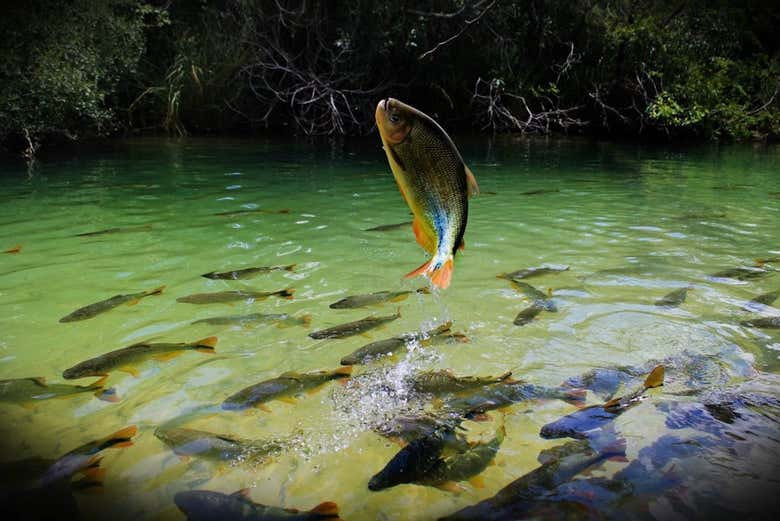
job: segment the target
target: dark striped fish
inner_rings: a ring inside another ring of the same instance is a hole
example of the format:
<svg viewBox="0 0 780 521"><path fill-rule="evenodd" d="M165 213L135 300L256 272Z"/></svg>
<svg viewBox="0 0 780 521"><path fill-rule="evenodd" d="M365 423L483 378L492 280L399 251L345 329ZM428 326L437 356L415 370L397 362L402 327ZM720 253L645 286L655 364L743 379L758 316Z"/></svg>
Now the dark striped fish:
<svg viewBox="0 0 780 521"><path fill-rule="evenodd" d="M177 298L177 302L195 304L225 303L251 299L257 301L266 299L271 296L277 296L281 298L292 299L295 290L291 288L281 290L266 292L243 290L223 291L219 292L194 294Z"/></svg>
<svg viewBox="0 0 780 521"><path fill-rule="evenodd" d="M117 295L105 300L94 303L78 309L60 319L59 322L62 323L77 321L88 319L110 310L123 304L133 305L139 302L143 298L148 296L161 294L166 286L161 286L152 290L131 294L123 294Z"/></svg>
<svg viewBox="0 0 780 521"><path fill-rule="evenodd" d="M202 277L213 279L228 280L247 279L252 278L258 275L269 273L273 271L294 271L296 264L289 264L291 265L263 267L253 267L224 272L210 272L202 275Z"/></svg>
<svg viewBox="0 0 780 521"><path fill-rule="evenodd" d="M399 311L393 315L381 316L377 317L373 316L366 317L357 321L342 324L329 328L310 333L308 336L314 339L326 339L343 338L356 335L380 326L388 322L395 320L401 316Z"/></svg>

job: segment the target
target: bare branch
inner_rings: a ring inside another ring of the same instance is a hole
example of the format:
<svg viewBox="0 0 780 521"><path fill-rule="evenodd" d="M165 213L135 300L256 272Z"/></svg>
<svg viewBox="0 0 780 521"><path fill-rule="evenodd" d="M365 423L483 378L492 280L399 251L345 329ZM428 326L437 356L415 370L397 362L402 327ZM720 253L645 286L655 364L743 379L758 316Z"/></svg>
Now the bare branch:
<svg viewBox="0 0 780 521"><path fill-rule="evenodd" d="M425 52L418 57L418 60L422 60L436 52L442 47L450 43L459 37L472 25L478 22L495 4L497 0L493 0L489 5L478 14L475 18L465 21L465 25L455 34L449 38L436 44L435 47Z"/></svg>

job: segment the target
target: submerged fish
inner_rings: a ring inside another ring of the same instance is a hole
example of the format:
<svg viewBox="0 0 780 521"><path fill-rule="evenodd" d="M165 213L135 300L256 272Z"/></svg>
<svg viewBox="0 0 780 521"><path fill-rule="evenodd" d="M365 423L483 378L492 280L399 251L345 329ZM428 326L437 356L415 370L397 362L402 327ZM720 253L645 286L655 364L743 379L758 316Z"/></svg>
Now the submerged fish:
<svg viewBox="0 0 780 521"><path fill-rule="evenodd" d="M430 331L408 333L399 336L370 343L365 345L341 359L341 365L349 365L364 364L378 358L391 355L407 347L410 343L418 343L425 346L444 341L451 340L459 342L468 342L468 339L462 334L450 332L451 322L447 322Z"/></svg>
<svg viewBox="0 0 780 521"><path fill-rule="evenodd" d="M296 264L289 264L291 265L263 267L254 267L224 272L210 272L202 275L202 277L213 279L226 280L249 279L261 274L269 273L273 271L294 271Z"/></svg>
<svg viewBox="0 0 780 521"><path fill-rule="evenodd" d="M424 478L427 473L436 466L445 447L445 435L439 432L413 440L404 447L376 474L371 478L368 484L369 490L377 491L392 487L400 484L416 482Z"/></svg>
<svg viewBox="0 0 780 521"><path fill-rule="evenodd" d="M443 402L442 409L456 415L468 418L478 416L488 411L502 408L520 402L538 399L558 399L578 405L584 400L584 392L578 389L552 388L525 383L521 381L515 381L510 379L489 385L483 386L464 393L459 393L447 398Z"/></svg>
<svg viewBox="0 0 780 521"><path fill-rule="evenodd" d="M24 406L28 406L37 401L69 397L87 392L91 393L99 398L109 400L108 396L103 393L103 387L104 379L102 378L94 383L86 386L77 386L66 384L50 384L42 377L30 377L4 380L0 380L0 401L15 403Z"/></svg>
<svg viewBox="0 0 780 521"><path fill-rule="evenodd" d="M758 296L746 303L742 308L749 311L760 311L765 306L769 306L775 302L780 295L780 290L776 290L771 292L765 293Z"/></svg>
<svg viewBox="0 0 780 521"><path fill-rule="evenodd" d="M330 309L347 309L358 308L390 301L397 302L406 299L410 294L414 293L427 294L431 292L427 288L422 288L415 290L409 290L393 292L387 291L374 292L369 294L349 296L329 305Z"/></svg>
<svg viewBox="0 0 780 521"><path fill-rule="evenodd" d="M222 409L229 410L243 410L254 406L269 413L271 411L263 403L273 400L280 400L295 403L295 396L305 392L310 394L326 383L332 380L347 378L351 375L351 367L343 367L328 371L321 371L308 373L286 372L277 377L263 381L243 389L225 399L222 404Z"/></svg>
<svg viewBox="0 0 780 521"><path fill-rule="evenodd" d="M17 245L13 247L3 251L3 253L12 254L20 253L22 248L22 245Z"/></svg>
<svg viewBox="0 0 780 521"><path fill-rule="evenodd" d="M524 515L535 503L536 498L569 481L584 471L609 459L625 461L626 440L619 440L600 451L593 450L586 441L572 441L551 450L545 451L541 466L510 483L493 496L478 503L441 518L440 521L483 521L517 519L525 519Z"/></svg>
<svg viewBox="0 0 780 521"><path fill-rule="evenodd" d="M762 267L765 264L770 263L780 263L780 257L773 257L769 258L765 258L755 259L755 262L758 267Z"/></svg>
<svg viewBox="0 0 780 521"><path fill-rule="evenodd" d="M449 415L435 415L425 413L414 415L404 415L394 416L379 424L374 426L373 430L381 435L391 439L400 440L407 443L419 438L426 436L430 436L437 432L454 432L456 428L460 428L463 418Z"/></svg>
<svg viewBox="0 0 780 521"><path fill-rule="evenodd" d="M412 224L412 221L407 221L403 222L394 224L382 225L363 230L365 231L389 231L398 229Z"/></svg>
<svg viewBox="0 0 780 521"><path fill-rule="evenodd" d="M764 317L750 320L742 321L740 325L751 327L771 329L780 329L780 316L771 316L769 317Z"/></svg>
<svg viewBox="0 0 780 521"><path fill-rule="evenodd" d="M309 337L316 339L324 339L343 338L356 335L377 327L391 321L395 320L401 316L399 311L392 315L376 317L372 315L356 321L335 326L325 329L316 331L309 334Z"/></svg>
<svg viewBox="0 0 780 521"><path fill-rule="evenodd" d="M152 225L150 224L140 226L132 227L117 227L106 229L90 232L80 233L73 236L77 237L83 237L96 236L110 234L127 233L131 233L152 230Z"/></svg>
<svg viewBox="0 0 780 521"><path fill-rule="evenodd" d="M177 302L195 304L225 303L251 299L255 301L263 300L271 296L276 296L287 299L292 299L295 290L291 288L267 292L245 290L223 291L219 292L194 294L177 298Z"/></svg>
<svg viewBox="0 0 780 521"><path fill-rule="evenodd" d="M263 209L242 209L244 210L228 211L215 213L212 215L219 216L232 216L248 214L290 214L290 209L271 210Z"/></svg>
<svg viewBox="0 0 780 521"><path fill-rule="evenodd" d="M133 305L138 303L141 299L148 296L161 294L166 286L161 286L152 290L131 294L121 295L116 295L108 299L94 303L78 309L67 315L59 320L60 323L78 321L88 319L110 310L123 304Z"/></svg>
<svg viewBox="0 0 780 521"><path fill-rule="evenodd" d="M286 314L272 314L252 313L254 314L227 316L223 316L200 319L192 322L192 324L198 324L203 323L213 325L227 325L238 324L242 325L250 323L275 323L280 327L285 327L298 325L309 327L311 320L311 315L293 316Z"/></svg>
<svg viewBox="0 0 780 521"><path fill-rule="evenodd" d="M334 502L324 502L307 511L269 506L253 502L248 496L248 488L228 495L223 493L204 490L196 490L182 491L175 494L174 501L177 506L187 517L188 521L313 521L325 519L339 520L338 507Z"/></svg>
<svg viewBox="0 0 780 521"><path fill-rule="evenodd" d="M680 306L679 305L684 302L687 296L687 292L691 288L685 287L672 291L653 303L657 306L672 307Z"/></svg>
<svg viewBox="0 0 780 521"><path fill-rule="evenodd" d="M521 192L520 195L528 196L531 195L537 195L551 193L556 193L561 191L558 189L537 189L535 190Z"/></svg>
<svg viewBox="0 0 780 521"><path fill-rule="evenodd" d="M738 267L736 268L728 269L717 272L710 276L714 278L729 278L739 280L741 281L759 279L765 277L773 273L773 271L757 267Z"/></svg>
<svg viewBox="0 0 780 521"><path fill-rule="evenodd" d="M570 269L569 265L552 266L545 265L545 266L525 268L513 272L498 274L497 278L512 280L526 279L540 276L548 274L564 272Z"/></svg>
<svg viewBox="0 0 780 521"><path fill-rule="evenodd" d="M604 426L608 424L627 410L641 402L646 390L663 385L664 371L664 365L658 365L646 378L641 389L621 397L610 400L606 403L582 408L572 413L542 427L540 434L544 439L552 439L566 437L581 439L589 438L601 432Z"/></svg>
<svg viewBox="0 0 780 521"><path fill-rule="evenodd" d="M479 377L475 376L465 376L461 377L457 376L450 370L442 370L418 373L412 376L411 381L411 388L415 391L421 393L429 393L433 394L442 393L457 393L500 383L505 383L509 384L518 382L511 379L512 372L506 372L498 376Z"/></svg>
<svg viewBox="0 0 780 521"><path fill-rule="evenodd" d="M416 109L392 98L378 102L375 115L378 129L393 175L406 202L414 215L413 228L417 242L433 257L405 276L428 275L435 286L443 289L449 287L453 269L453 260L456 252L464 246L463 238L468 218L468 196L478 192L476 180L448 135L433 119Z"/></svg>
<svg viewBox="0 0 780 521"><path fill-rule="evenodd" d="M547 294L541 291L527 283L512 279L510 279L512 286L517 290L525 295L533 301L534 305L542 307L545 311L556 312L557 308L554 302L550 299L552 291L548 289Z"/></svg>
<svg viewBox="0 0 780 521"><path fill-rule="evenodd" d="M545 306L541 305L535 300L530 306L520 311L513 321L513 324L519 326L525 325L533 321L535 317L545 310Z"/></svg>
<svg viewBox="0 0 780 521"><path fill-rule="evenodd" d="M188 343L147 343L143 342L119 349L82 362L64 371L63 378L68 379L82 378L88 376L107 376L110 371L119 370L137 377L138 373L135 365L151 357L161 361L166 361L179 355L185 351L190 350L211 354L215 352L214 348L218 340L214 336Z"/></svg>
<svg viewBox="0 0 780 521"><path fill-rule="evenodd" d="M171 448L175 454L182 456L195 456L214 460L259 463L273 456L280 454L287 447L287 442L283 440L243 440L232 436L185 428L170 428L158 427L155 431L155 436Z"/></svg>

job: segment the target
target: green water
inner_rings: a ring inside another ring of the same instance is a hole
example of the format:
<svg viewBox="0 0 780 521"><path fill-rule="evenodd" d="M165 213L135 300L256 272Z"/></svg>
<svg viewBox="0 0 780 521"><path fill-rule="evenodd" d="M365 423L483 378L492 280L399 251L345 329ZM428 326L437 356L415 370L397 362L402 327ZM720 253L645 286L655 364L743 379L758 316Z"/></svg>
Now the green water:
<svg viewBox="0 0 780 521"><path fill-rule="evenodd" d="M457 257L452 286L440 295L420 295L368 309L334 310L327 305L347 295L424 287L425 279L403 280L402 276L426 260L409 227L387 232L365 232L367 228L411 219L393 180L377 138L332 146L303 143L139 140L75 157L43 159L29 172L20 164L0 167L0 251L22 245L18 254L0 254L0 379L39 376L62 383L61 371L85 359L144 340L179 343L217 335L216 356L190 351L172 360L140 362L137 377L114 371L107 382L121 399L114 404L86 395L24 404L0 401L2 458L7 461L36 456L51 458L131 424L140 428L133 447L105 451L103 465L107 470L104 494L76 494L85 518L111 514L116 519L184 519L171 500L176 491L199 488L231 492L248 486L254 502L307 509L325 500L338 502L343 520L431 520L483 499L534 468L539 451L566 441L540 439L538 429L575 408L558 400L519 403L504 410L507 435L494 465L483 472L484 488L464 481L460 494L411 484L371 493L366 483L399 449L367 428L373 421L420 400L402 388L404 377L419 370L451 368L458 375L496 375L511 369L515 377L549 387L594 368L638 364L683 353L722 354L771 376L780 370L779 330L747 328L739 321L780 313L771 306L753 314L740 307L756 295L780 289L780 274L746 282L708 277L721 269L753 265L753 258L780 257L780 150L776 147L647 148L572 141L462 141L461 150L485 194L471 201L465 251ZM418 349L389 363L354 367L353 375L367 374L395 393L368 391L358 386L331 384L293 404L269 402L270 411L220 412L213 407L239 389L284 372L335 369L342 357L368 342L432 326L447 320L471 342ZM764 435L744 439L749 450L718 454L688 495L688 514L715 497L738 513L754 507L739 491L748 486L775 488L779 443ZM296 435L295 447L264 465L221 464L178 457L152 434L157 426L174 420L184 426L255 439ZM569 265L569 271L526 281L543 290L550 288L559 312L543 312L530 325L515 326L512 319L530 302L496 274L544 264ZM658 393L616 420L630 460L669 430ZM175 298L195 293L238 289L267 290L295 289L295 298L206 305L179 304ZM190 324L197 319L252 313L311 315L311 328ZM389 315L400 306L401 317L380 330L345 339L314 341L307 333L374 314ZM163 284L165 291L82 322L57 322L76 308L119 294L150 290ZM202 279L206 272L295 263L297 268L237 281ZM653 517L668 518L686 510L660 493L646 499ZM693 288L679 308L662 308L652 304L668 292L686 286ZM471 436L491 436L502 415L494 412L492 422L466 422ZM80 237L74 235L116 227L137 228L129 232ZM594 472L607 477L627 464L609 461ZM780 391L770 378L761 388L776 397ZM290 212L214 214L257 209ZM732 384L742 384L747 377L735 373ZM778 439L774 419L766 429Z"/></svg>

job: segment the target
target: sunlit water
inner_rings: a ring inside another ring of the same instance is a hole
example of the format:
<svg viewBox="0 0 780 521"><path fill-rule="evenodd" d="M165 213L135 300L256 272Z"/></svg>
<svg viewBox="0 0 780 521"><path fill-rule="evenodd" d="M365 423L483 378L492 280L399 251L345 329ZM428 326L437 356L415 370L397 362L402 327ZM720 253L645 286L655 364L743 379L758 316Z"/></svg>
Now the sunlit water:
<svg viewBox="0 0 780 521"><path fill-rule="evenodd" d="M401 279L426 259L409 228L369 233L366 228L411 220L376 139L336 146L222 141L139 141L73 158L42 160L29 172L20 164L0 169L0 251L22 245L18 254L0 254L0 379L39 376L62 383L61 371L85 359L140 341L181 342L217 335L216 356L189 351L172 360L141 362L138 377L113 371L108 382L121 401L103 402L90 394L23 405L0 401L2 460L8 461L36 456L51 458L131 424L140 428L133 447L104 451L105 493L75 495L85 518L111 515L115 519L183 519L171 500L176 491L199 488L229 492L248 487L254 502L307 509L325 500L337 502L344 520L423 520L445 515L483 499L536 467L540 450L566 442L539 438L540 427L575 409L557 400L518 403L504 410L507 436L481 488L464 481L460 494L412 484L372 493L366 483L399 449L370 429L390 417L430 407L430 398L413 394L407 378L421 370L450 368L458 375L496 375L508 371L530 383L552 386L595 367L637 365L683 353L720 354L765 374L755 380L740 371L705 392L729 392L750 384L771 397L780 395L774 374L780 370L780 334L775 330L744 327L740 320L780 314L776 307L748 313L741 306L756 295L780 288L780 274L746 282L708 277L721 269L753 265L753 258L780 257L780 149L744 146L673 149L561 141L465 141L461 148L484 193L471 202L465 250L457 259L452 286L447 291L365 309L335 310L327 306L346 295L424 287L424 279ZM669 519L697 512L743 513L762 508L744 492L750 488L758 496L777 489L778 434L775 408L729 439L696 455L695 472L681 460L677 467L694 477L674 490L653 489L637 502L640 515ZM370 341L434 326L447 320L471 342L416 346L392 361L355 367L351 383L331 383L293 404L277 401L267 404L272 411L226 412L217 407L224 398L244 387L287 371L335 369L342 357ZM715 436L685 418L698 399L665 394L662 388L616 420L616 429L627 441L628 461L669 457L651 452L655 440ZM179 458L153 434L156 427L169 423L252 439L293 436L290 449L264 465ZM512 319L530 302L496 274L544 264L569 265L571 270L526 281L544 291L551 290L558 312L543 312L529 325L515 326ZM295 298L203 305L177 303L177 296L233 289L269 290L295 289ZM307 333L374 314L389 315L400 306L401 318L365 335L318 342ZM84 321L60 324L58 320L78 307L118 294L150 290L163 284L164 292ZM190 324L199 318L260 312L311 316L311 326ZM233 281L202 279L207 272L296 263L296 269ZM654 302L672 290L690 285L687 300L677 308L655 307ZM502 414L492 413L493 423L465 422L471 437L491 437ZM593 473L609 477L630 464L609 461ZM74 235L115 227L138 228L130 232L80 237ZM214 214L259 209L290 212ZM662 471L647 463L648 480Z"/></svg>

